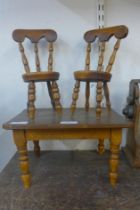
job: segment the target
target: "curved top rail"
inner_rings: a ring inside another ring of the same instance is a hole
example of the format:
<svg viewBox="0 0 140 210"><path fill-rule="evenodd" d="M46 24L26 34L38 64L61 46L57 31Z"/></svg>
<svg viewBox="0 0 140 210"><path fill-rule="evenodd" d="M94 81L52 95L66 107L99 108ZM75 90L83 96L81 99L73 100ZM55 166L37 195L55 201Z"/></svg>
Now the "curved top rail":
<svg viewBox="0 0 140 210"><path fill-rule="evenodd" d="M86 42L91 43L95 41L98 36L100 42L104 42L109 40L112 36L114 36L118 39L120 39L125 38L128 34L128 28L126 26L122 25L118 26L108 27L106 28L96 29L88 31L84 34L84 38Z"/></svg>
<svg viewBox="0 0 140 210"><path fill-rule="evenodd" d="M51 29L17 29L15 30L14 30L12 35L13 39L17 42L23 42L25 38L26 38L30 39L32 43L37 43L41 38L45 38L48 42L52 42L56 41L57 37L57 35L56 31L55 31Z"/></svg>

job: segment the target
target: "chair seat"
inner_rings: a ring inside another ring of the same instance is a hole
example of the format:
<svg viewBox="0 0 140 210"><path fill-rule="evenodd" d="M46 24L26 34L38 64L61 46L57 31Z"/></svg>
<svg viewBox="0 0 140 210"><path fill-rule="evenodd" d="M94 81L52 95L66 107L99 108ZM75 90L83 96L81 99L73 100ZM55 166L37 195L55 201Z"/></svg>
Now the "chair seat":
<svg viewBox="0 0 140 210"><path fill-rule="evenodd" d="M30 72L32 73L27 73L22 75L22 77L25 83L26 82L35 81L35 82L44 81L54 81L59 79L59 73L57 72Z"/></svg>
<svg viewBox="0 0 140 210"><path fill-rule="evenodd" d="M112 75L110 73L104 72L100 72L92 70L86 71L80 70L82 71L75 71L74 74L75 79L77 80L86 82L87 81L92 82L96 82L100 81L105 82L109 82L111 78Z"/></svg>

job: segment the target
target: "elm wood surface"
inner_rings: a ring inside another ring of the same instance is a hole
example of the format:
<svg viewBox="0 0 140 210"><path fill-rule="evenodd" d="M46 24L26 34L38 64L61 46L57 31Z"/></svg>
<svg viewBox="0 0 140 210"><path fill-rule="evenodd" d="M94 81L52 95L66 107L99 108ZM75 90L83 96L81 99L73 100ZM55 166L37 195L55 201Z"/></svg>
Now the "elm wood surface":
<svg viewBox="0 0 140 210"><path fill-rule="evenodd" d="M73 92L73 95L71 107L72 112L74 112L76 108L76 103L78 99L80 88L80 82L85 82L86 86L85 103L85 109L88 110L90 106L89 104L90 88L90 83L88 82L95 82L97 83L96 94L96 108L97 118L99 118L101 114L102 108L101 104L103 96L102 90L103 88L105 98L106 100L106 106L109 110L111 106L111 104L109 94L108 82L110 81L111 77L111 73L112 67L115 61L116 55L117 52L120 46L120 41L127 36L128 32L128 28L126 26L120 25L122 26L117 26L92 30L88 31L84 34L84 38L87 43L87 49L85 65L85 69L83 70L79 70L74 72L74 75L76 82ZM91 65L90 67L91 55L91 43L92 45L94 41L95 43L96 38L98 38L99 44L99 56L97 68L96 70L92 70ZM110 38L114 36L117 39L107 65L105 69L104 70L104 66L105 48L106 44L110 39ZM77 88L77 80L79 83L79 88Z"/></svg>
<svg viewBox="0 0 140 210"><path fill-rule="evenodd" d="M126 155L128 159L128 160L132 167L136 167L140 168L140 100L140 88L139 90L140 79L134 79L130 81L129 86L129 94L127 98L127 104L123 111L123 115L124 113L126 117L132 120L134 125L133 128L129 128L127 132L127 140L126 145L124 149Z"/></svg>
<svg viewBox="0 0 140 210"><path fill-rule="evenodd" d="M111 78L112 75L109 73L103 72L99 72L92 70L88 71L78 71L74 72L74 76L75 80L77 80L85 82L96 82L100 81L109 82Z"/></svg>
<svg viewBox="0 0 140 210"><path fill-rule="evenodd" d="M13 39L17 42L19 46L19 50L21 54L22 62L24 66L25 74L22 75L24 82L28 82L29 83L28 88L28 100L27 107L30 117L34 114L35 108L36 93L35 88L35 83L38 82L46 82L49 94L53 108L57 110L57 111L61 111L62 107L60 103L60 97L59 90L58 86L56 82L59 78L59 73L54 71L53 68L53 50L54 52L53 43L56 41L57 37L57 32L51 29L17 29L13 31ZM45 51L47 52L48 50L48 65L45 70L41 72L41 66L39 52L39 40L43 38L47 41L46 50L47 48L49 49ZM25 47L23 44L26 38L30 40L33 46L33 55L35 58L35 72L33 72L34 69L31 70L27 56Z"/></svg>
<svg viewBox="0 0 140 210"><path fill-rule="evenodd" d="M96 38L99 38L99 41L102 42L109 41L109 39L113 36L114 36L118 39L120 39L125 38L128 34L128 28L126 26L122 25L118 26L116 26L103 28L91 30L87 31L84 35L84 38L86 42L91 43L89 42L94 42Z"/></svg>
<svg viewBox="0 0 140 210"><path fill-rule="evenodd" d="M54 30L50 29L15 29L13 32L13 39L17 42L23 42L25 38L26 38L30 39L32 43L37 43L41 38L45 38L48 42L52 42L56 41L57 37L57 33Z"/></svg>
<svg viewBox="0 0 140 210"><path fill-rule="evenodd" d="M113 110L108 111L105 107L103 110L103 113L101 118L100 119L96 119L96 110L94 109L90 109L89 112L85 112L84 108L77 108L75 112L71 113L69 109L65 107L62 113L58 113L51 109L37 109L36 111L33 119L30 119L28 116L27 110L24 110L19 114L9 121L7 123L3 124L3 127L8 130L21 129L46 129L50 128L51 129L55 129L60 128L58 129L70 128L74 129L79 128L126 128L132 127L132 122L129 120L120 115Z"/></svg>
<svg viewBox="0 0 140 210"><path fill-rule="evenodd" d="M27 73L22 75L23 80L26 82L30 81L29 80L37 82L43 81L41 82L45 81L44 82L48 81L52 80L50 81L55 81L59 79L59 73L57 72L30 72L32 73Z"/></svg>
<svg viewBox="0 0 140 210"><path fill-rule="evenodd" d="M91 109L88 113L83 109L77 109L73 115L69 109L64 109L60 114L51 109L37 109L33 120L28 117L27 110L25 110L18 115L14 118L3 125L3 128L14 131L13 132L14 141L17 147L19 154L20 166L22 174L21 178L22 178L25 189L31 186L31 177L29 167L28 155L27 148L27 143L29 140L38 139L50 140L57 139L61 139L65 140L70 139L96 139L94 138L103 139L108 138L110 141L111 154L110 157L110 167L109 172L110 182L113 186L116 184L118 176L119 152L119 147L121 142L122 136L122 128L132 127L133 123L129 120L125 119L121 116L112 110L103 109L103 113L101 119L96 119L96 110ZM38 153L40 150L38 147Z"/></svg>

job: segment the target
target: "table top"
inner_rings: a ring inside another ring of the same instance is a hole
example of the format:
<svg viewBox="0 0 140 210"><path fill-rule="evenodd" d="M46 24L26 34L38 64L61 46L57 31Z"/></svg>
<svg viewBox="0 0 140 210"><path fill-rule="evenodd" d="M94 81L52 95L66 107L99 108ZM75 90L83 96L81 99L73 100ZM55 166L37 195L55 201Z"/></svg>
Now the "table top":
<svg viewBox="0 0 140 210"><path fill-rule="evenodd" d="M35 113L34 119L30 119L28 116L27 110L25 110L20 113L15 117L3 125L4 130L5 129L11 130L22 129L56 129L73 128L71 129L78 128L82 129L87 128L124 128L133 127L134 123L131 121L118 114L114 111L112 110L108 111L106 108L102 109L102 113L100 119L96 119L96 111L95 109L91 109L87 112L82 108L77 108L75 112L72 114L70 110L71 109L66 109L64 108L62 112L58 113L52 109L37 109Z"/></svg>

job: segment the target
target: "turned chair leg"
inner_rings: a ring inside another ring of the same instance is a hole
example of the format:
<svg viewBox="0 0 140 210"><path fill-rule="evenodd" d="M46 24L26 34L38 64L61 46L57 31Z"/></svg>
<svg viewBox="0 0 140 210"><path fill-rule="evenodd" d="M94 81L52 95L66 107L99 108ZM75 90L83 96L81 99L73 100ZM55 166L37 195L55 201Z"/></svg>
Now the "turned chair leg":
<svg viewBox="0 0 140 210"><path fill-rule="evenodd" d="M35 140L33 141L34 147L34 152L36 156L36 157L40 157L40 151L39 140Z"/></svg>
<svg viewBox="0 0 140 210"><path fill-rule="evenodd" d="M102 82L97 82L96 97L97 104L96 111L96 115L97 119L100 118L101 112L102 111L101 104L103 96L102 95L102 85L103 87Z"/></svg>
<svg viewBox="0 0 140 210"><path fill-rule="evenodd" d="M48 91L51 101L52 106L55 111L55 103L52 92L51 82L49 80L47 83Z"/></svg>
<svg viewBox="0 0 140 210"><path fill-rule="evenodd" d="M107 83L104 83L103 88L106 101L106 106L109 111L111 109L111 105L110 98L109 89Z"/></svg>
<svg viewBox="0 0 140 210"><path fill-rule="evenodd" d="M62 107L60 101L60 95L58 86L55 80L54 82L53 80L51 88L52 92L51 90L52 94L52 96L54 104L56 111L58 111L58 112L62 111Z"/></svg>
<svg viewBox="0 0 140 210"><path fill-rule="evenodd" d="M98 147L98 152L101 156L103 154L105 150L104 143L104 139L99 139L98 142L99 140Z"/></svg>
<svg viewBox="0 0 140 210"><path fill-rule="evenodd" d="M76 108L76 103L78 99L80 88L80 81L76 81L75 86L73 92L72 98L71 111L74 112Z"/></svg>
<svg viewBox="0 0 140 210"><path fill-rule="evenodd" d="M27 108L29 116L29 117L33 118L34 116L35 111L35 107L34 103L36 98L35 93L35 84L32 80L30 83L29 81L28 88L28 99Z"/></svg>
<svg viewBox="0 0 140 210"><path fill-rule="evenodd" d="M86 97L85 108L86 111L89 111L89 107L90 107L89 103L90 91L90 82L86 82L85 96Z"/></svg>

